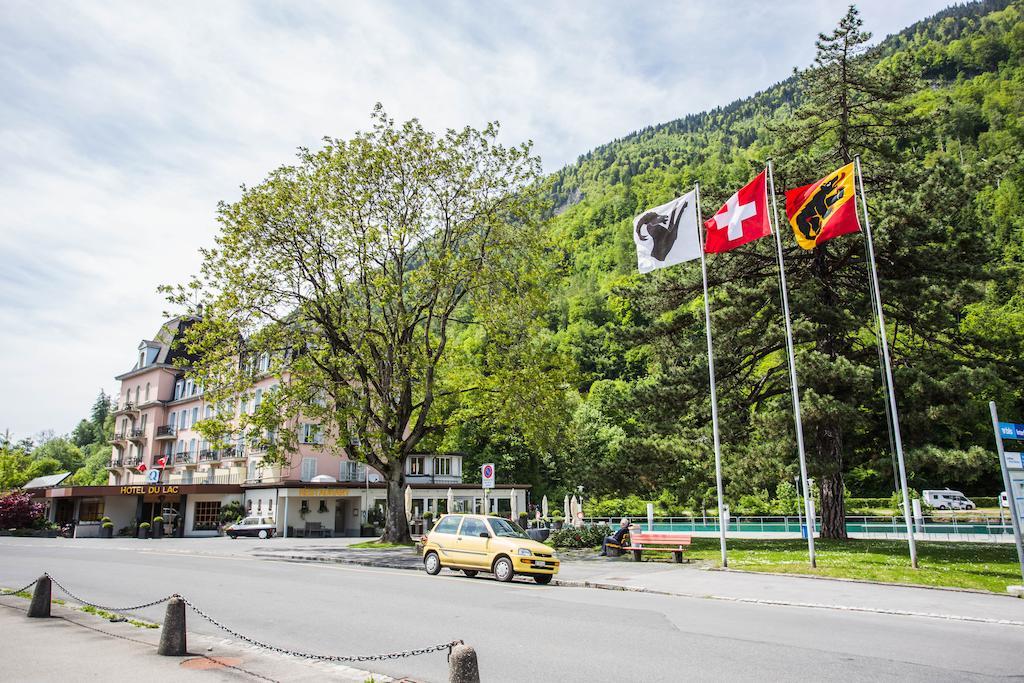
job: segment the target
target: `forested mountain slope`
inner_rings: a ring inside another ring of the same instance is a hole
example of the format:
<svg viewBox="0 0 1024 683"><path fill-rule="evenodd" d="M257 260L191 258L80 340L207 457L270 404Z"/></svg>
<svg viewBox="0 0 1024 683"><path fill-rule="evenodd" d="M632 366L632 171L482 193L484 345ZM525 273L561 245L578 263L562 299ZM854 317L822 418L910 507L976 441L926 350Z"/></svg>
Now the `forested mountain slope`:
<svg viewBox="0 0 1024 683"><path fill-rule="evenodd" d="M562 262L549 343L574 364L578 381L570 397L571 425L542 448L510 426L484 422L460 428L448 444L558 495L581 484L594 494L663 496L698 508L713 497L713 473L699 272L694 263L638 276L631 233L632 217L701 183L705 219L774 156L778 192L822 177L840 165L842 153L862 154L896 374L896 385L912 487L956 486L983 496L1001 490L986 402L995 398L1008 416L1024 416L1021 390L1024 308L1021 274L1024 176L1024 22L1021 2L986 1L952 7L881 42L859 57L866 79L905 85L890 101L864 101L851 147L840 151L833 133L808 134L835 112L813 111L815 72L801 73L745 100L645 129L591 151L551 177L555 215L550 230ZM787 225L782 228L794 315L805 417L813 477L862 495L887 496L895 486L861 235L838 238L819 254L798 249ZM774 495L780 483L792 481L796 458L774 257L769 239L709 260L728 496ZM830 327L843 330L837 351L825 336Z"/></svg>

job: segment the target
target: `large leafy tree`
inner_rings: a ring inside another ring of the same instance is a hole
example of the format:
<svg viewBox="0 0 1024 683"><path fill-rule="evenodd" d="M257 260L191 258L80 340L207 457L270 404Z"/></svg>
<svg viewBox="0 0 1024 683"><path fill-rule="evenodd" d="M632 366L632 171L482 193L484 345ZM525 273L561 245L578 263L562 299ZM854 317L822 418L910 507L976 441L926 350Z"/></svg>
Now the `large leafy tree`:
<svg viewBox="0 0 1024 683"><path fill-rule="evenodd" d="M217 248L205 252L201 275L171 299L184 306L201 290L205 306L200 320L189 328L186 344L197 360L191 370L211 401L232 405L257 379L250 359L269 355L269 374L281 380L252 415L243 415L234 427L229 409L200 426L216 441L238 428L265 446L267 464L286 462L296 448L295 422L319 422L326 447L375 467L386 479L388 507L384 537L395 542L409 539L403 496L405 460L421 446L438 443L464 396L475 394L489 409L528 421L537 419L514 397L560 390L546 379L532 338L546 304L542 282L547 275L541 220L540 164L527 143L513 148L497 144L498 125L433 134L415 120L398 125L377 106L372 129L345 140L327 138L321 150L301 150L295 164L274 170L262 184L244 190L240 201L221 205ZM452 336L472 329L485 361L461 365L452 350Z"/></svg>

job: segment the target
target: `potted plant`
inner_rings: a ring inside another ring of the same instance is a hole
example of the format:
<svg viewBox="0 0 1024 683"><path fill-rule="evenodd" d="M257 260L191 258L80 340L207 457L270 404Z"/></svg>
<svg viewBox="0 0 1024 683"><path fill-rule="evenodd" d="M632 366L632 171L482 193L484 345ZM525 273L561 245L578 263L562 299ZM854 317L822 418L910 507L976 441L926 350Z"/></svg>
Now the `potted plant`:
<svg viewBox="0 0 1024 683"><path fill-rule="evenodd" d="M158 516L153 518L152 537L156 539L161 539L164 534L164 521L162 516Z"/></svg>
<svg viewBox="0 0 1024 683"><path fill-rule="evenodd" d="M103 517L101 521L100 538L105 538L110 539L113 535L113 523L109 517Z"/></svg>
<svg viewBox="0 0 1024 683"><path fill-rule="evenodd" d="M561 529L563 525L563 515L560 510L555 510L551 512L552 526L556 531Z"/></svg>
<svg viewBox="0 0 1024 683"><path fill-rule="evenodd" d="M433 525L433 516L434 516L432 512L427 511L423 513L422 518L423 522L423 533L429 532Z"/></svg>
<svg viewBox="0 0 1024 683"><path fill-rule="evenodd" d="M151 526L149 522L141 522L138 527L137 537L140 539L144 539L149 538L149 534Z"/></svg>
<svg viewBox="0 0 1024 683"><path fill-rule="evenodd" d="M524 511L518 514L518 523L521 528L525 529L528 525L528 513Z"/></svg>

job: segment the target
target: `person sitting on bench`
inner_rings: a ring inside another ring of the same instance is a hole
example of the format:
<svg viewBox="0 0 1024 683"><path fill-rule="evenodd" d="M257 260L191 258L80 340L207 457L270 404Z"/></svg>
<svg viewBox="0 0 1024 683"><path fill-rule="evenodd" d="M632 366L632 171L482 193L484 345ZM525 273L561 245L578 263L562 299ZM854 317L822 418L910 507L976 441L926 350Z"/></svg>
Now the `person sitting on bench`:
<svg viewBox="0 0 1024 683"><path fill-rule="evenodd" d="M629 531L631 524L629 518L623 518L620 522L620 527L612 535L605 537L604 542L603 540L600 556L607 556L608 545L611 543L621 548L625 536Z"/></svg>

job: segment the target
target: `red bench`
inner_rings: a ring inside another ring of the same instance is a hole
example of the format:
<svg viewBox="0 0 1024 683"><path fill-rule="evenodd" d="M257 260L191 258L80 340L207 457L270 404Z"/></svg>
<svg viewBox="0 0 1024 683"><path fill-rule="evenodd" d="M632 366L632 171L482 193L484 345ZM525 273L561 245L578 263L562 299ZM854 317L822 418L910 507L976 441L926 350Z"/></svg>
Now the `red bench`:
<svg viewBox="0 0 1024 683"><path fill-rule="evenodd" d="M685 534L666 532L646 532L631 530L629 536L629 544L621 549L632 551L634 561L641 561L643 550L654 551L671 552L676 563L681 563L685 548L691 544L692 536Z"/></svg>

